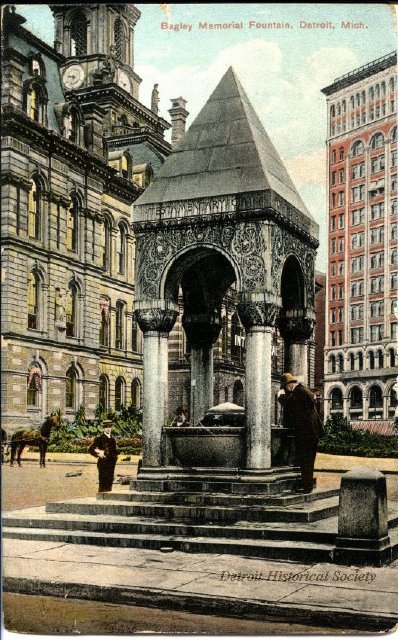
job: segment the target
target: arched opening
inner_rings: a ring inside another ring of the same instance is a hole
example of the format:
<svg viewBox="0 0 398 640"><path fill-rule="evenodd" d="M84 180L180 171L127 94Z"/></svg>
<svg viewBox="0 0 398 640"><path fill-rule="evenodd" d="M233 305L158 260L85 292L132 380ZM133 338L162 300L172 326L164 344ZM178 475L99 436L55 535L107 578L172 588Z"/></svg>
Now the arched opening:
<svg viewBox="0 0 398 640"><path fill-rule="evenodd" d="M119 376L116 380L115 385L115 410L117 411L121 411L121 407L125 406L125 382L123 378Z"/></svg>
<svg viewBox="0 0 398 640"><path fill-rule="evenodd" d="M356 419L362 418L363 408L363 396L362 391L359 387L355 386L351 390L349 396L350 417L353 418L358 418Z"/></svg>
<svg viewBox="0 0 398 640"><path fill-rule="evenodd" d="M83 11L78 10L74 13L70 23L70 56L79 56L87 54L87 20Z"/></svg>
<svg viewBox="0 0 398 640"><path fill-rule="evenodd" d="M233 403L238 405L240 406L244 406L244 394L243 385L241 381L240 380L236 380L233 387Z"/></svg>
<svg viewBox="0 0 398 640"><path fill-rule="evenodd" d="M382 417L383 407L383 401L382 392L381 388L377 385L372 385L369 390L369 418L377 419Z"/></svg>
<svg viewBox="0 0 398 640"><path fill-rule="evenodd" d="M139 379L137 378L136 378L132 381L131 386L131 405L137 409L141 408L141 384Z"/></svg>
<svg viewBox="0 0 398 640"><path fill-rule="evenodd" d="M77 407L77 374L75 369L72 367L67 370L66 376L65 399L65 406L67 410L71 410L75 411Z"/></svg>
<svg viewBox="0 0 398 640"><path fill-rule="evenodd" d="M305 293L304 280L302 270L297 258L290 256L286 261L283 268L281 282L281 289L282 305L286 314L297 310L301 310L304 308L305 300Z"/></svg>
<svg viewBox="0 0 398 640"><path fill-rule="evenodd" d="M343 408L343 395L341 389L337 388L333 388L331 391L330 395L331 405L331 411L334 412L341 412Z"/></svg>
<svg viewBox="0 0 398 640"><path fill-rule="evenodd" d="M28 329L39 329L39 316L40 282L39 277L35 272L30 272L28 278Z"/></svg>
<svg viewBox="0 0 398 640"><path fill-rule="evenodd" d="M107 410L109 407L109 381L106 375L102 374L99 380L99 404L103 410Z"/></svg>

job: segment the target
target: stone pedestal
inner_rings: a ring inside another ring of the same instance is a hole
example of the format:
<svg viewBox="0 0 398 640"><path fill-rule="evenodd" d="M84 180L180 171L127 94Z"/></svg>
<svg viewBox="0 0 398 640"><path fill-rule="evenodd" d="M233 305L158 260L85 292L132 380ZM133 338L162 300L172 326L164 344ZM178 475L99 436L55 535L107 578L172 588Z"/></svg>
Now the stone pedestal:
<svg viewBox="0 0 398 640"><path fill-rule="evenodd" d="M347 564L380 566L391 561L391 548L388 530L387 497L385 476L377 470L365 467L358 467L342 476L340 498L338 526L338 535L336 539L336 546L333 552L333 561L340 564Z"/></svg>

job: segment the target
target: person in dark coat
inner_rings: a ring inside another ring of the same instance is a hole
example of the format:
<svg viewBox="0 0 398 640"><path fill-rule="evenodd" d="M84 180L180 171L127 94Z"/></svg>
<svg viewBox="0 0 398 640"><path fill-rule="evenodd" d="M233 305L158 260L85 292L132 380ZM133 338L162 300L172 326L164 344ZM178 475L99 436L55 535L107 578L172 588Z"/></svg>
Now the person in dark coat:
<svg viewBox="0 0 398 640"><path fill-rule="evenodd" d="M95 438L88 450L89 453L98 459L97 464L99 479L99 485L98 492L101 493L110 492L112 488L115 467L118 456L115 438L111 434L112 424L112 420L104 420L102 424L103 429L103 433Z"/></svg>
<svg viewBox="0 0 398 640"><path fill-rule="evenodd" d="M324 434L322 422L317 411L315 397L308 387L301 383L289 372L282 375L281 384L282 390L278 398L283 407L284 415L284 426L292 429L294 433L296 456L296 462L300 466L301 478L301 485L294 491L300 493L311 493L313 486L313 477L314 465L319 438Z"/></svg>

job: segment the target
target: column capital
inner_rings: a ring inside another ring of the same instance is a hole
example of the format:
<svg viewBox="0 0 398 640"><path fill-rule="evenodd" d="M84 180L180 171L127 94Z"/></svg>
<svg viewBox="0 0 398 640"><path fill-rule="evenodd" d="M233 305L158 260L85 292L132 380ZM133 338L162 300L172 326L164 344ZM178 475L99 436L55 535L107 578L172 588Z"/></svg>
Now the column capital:
<svg viewBox="0 0 398 640"><path fill-rule="evenodd" d="M239 302L237 306L239 316L246 331L247 331L256 326L263 327L274 327L280 311L280 306L273 302L257 301L249 301L247 302Z"/></svg>
<svg viewBox="0 0 398 640"><path fill-rule="evenodd" d="M174 326L178 313L177 311L171 309L153 308L148 308L146 309L137 309L134 311L134 315L141 329L144 333L152 331L156 331L164 333L169 333Z"/></svg>

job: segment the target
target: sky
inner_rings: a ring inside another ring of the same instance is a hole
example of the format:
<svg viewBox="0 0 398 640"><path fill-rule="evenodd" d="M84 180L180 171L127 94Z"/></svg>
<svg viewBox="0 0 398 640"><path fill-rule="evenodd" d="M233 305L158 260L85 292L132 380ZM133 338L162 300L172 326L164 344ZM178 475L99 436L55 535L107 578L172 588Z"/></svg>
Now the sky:
<svg viewBox="0 0 398 640"><path fill-rule="evenodd" d="M229 66L232 65L309 210L320 226L320 246L318 251L317 268L325 272L327 263L326 210L326 98L320 91L336 78L394 50L397 42L397 7L383 3L361 4L277 3L201 4L169 4L170 12L168 18L158 4L136 4L142 14L135 29L135 70L141 78L140 101L149 107L153 84L158 83L160 96L160 114L168 121L172 98L183 96L187 101L188 118L187 127L192 122ZM16 10L27 18L26 27L51 45L54 39L52 14L47 5L33 5L19 4ZM204 29L203 23L242 24L242 28ZM262 28L270 23L290 25L284 28ZM353 25L344 29L342 23Z"/></svg>

